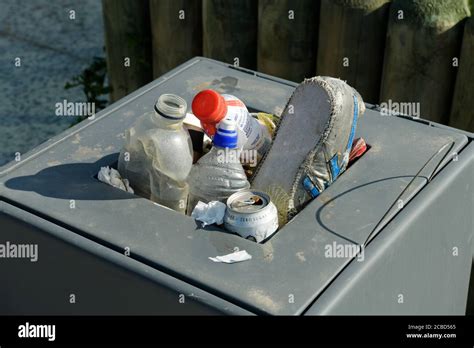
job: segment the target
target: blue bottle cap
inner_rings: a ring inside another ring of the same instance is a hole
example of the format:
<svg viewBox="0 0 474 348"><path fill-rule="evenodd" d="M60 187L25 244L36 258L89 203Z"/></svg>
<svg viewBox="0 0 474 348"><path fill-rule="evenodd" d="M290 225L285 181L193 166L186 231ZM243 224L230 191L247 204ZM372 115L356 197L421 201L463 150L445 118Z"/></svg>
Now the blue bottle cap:
<svg viewBox="0 0 474 348"><path fill-rule="evenodd" d="M214 146L225 148L236 149L237 145L238 135L235 121L228 119L223 119L217 126L217 130L214 136L213 141Z"/></svg>

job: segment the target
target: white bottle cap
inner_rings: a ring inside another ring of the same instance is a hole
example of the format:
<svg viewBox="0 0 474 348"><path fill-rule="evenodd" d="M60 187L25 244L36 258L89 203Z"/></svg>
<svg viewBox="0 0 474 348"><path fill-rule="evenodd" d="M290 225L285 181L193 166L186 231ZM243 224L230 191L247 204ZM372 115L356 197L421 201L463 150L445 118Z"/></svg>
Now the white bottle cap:
<svg viewBox="0 0 474 348"><path fill-rule="evenodd" d="M217 125L217 131L213 138L213 142L215 146L234 149L237 148L237 143L238 137L237 126L235 121L231 119L225 118Z"/></svg>
<svg viewBox="0 0 474 348"><path fill-rule="evenodd" d="M218 123L217 128L218 129L229 131L235 131L237 130L237 126L235 121L229 118L225 118L220 122Z"/></svg>

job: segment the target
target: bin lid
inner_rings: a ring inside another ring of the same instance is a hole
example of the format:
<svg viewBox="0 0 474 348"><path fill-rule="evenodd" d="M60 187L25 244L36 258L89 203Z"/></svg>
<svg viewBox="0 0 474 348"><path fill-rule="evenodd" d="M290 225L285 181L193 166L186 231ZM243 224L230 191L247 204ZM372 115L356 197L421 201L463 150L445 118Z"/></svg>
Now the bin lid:
<svg viewBox="0 0 474 348"><path fill-rule="evenodd" d="M164 93L181 95L190 106L194 95L201 90L211 88L223 93L233 94L245 102L250 109L279 114L295 87L293 83L233 67L222 63L198 57L182 65L103 110L92 120L87 120L45 143L24 156L22 161L5 166L0 174L3 199L122 253L130 247L131 257L223 298L256 313L281 314L301 314L352 259L325 257L325 246L335 243L363 243L394 201L432 155L446 143L452 143L451 151L459 151L467 142L466 136L454 131L398 117L383 116L378 112L369 109L359 122L356 136L363 137L371 147L353 166L266 243L258 244L214 227L203 229L191 218L99 182L95 177L101 166L113 165L123 144L124 133L142 113L152 110L156 97ZM233 264L214 263L208 258L233 252L236 247L253 255L251 260ZM405 193L405 202L428 183L424 171L413 182ZM71 209L71 200L75 200L75 208Z"/></svg>

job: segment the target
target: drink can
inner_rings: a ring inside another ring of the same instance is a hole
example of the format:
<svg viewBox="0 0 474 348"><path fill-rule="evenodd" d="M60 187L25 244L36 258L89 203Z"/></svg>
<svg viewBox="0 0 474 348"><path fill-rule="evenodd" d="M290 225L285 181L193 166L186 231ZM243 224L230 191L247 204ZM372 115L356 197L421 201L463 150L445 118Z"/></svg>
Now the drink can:
<svg viewBox="0 0 474 348"><path fill-rule="evenodd" d="M261 242L271 236L278 228L278 215L276 207L271 201L269 196L262 192L250 190L246 190L232 194L227 200L227 207L224 219L224 225L230 231L234 232L247 239L253 239L257 242Z"/></svg>

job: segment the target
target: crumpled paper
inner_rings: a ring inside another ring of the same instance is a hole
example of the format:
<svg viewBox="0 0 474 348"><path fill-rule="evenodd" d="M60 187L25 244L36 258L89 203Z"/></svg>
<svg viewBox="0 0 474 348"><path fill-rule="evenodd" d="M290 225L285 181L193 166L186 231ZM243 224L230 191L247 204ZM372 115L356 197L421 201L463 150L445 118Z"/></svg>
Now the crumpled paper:
<svg viewBox="0 0 474 348"><path fill-rule="evenodd" d="M116 169L107 167L101 167L101 168L98 174L98 180L107 184L125 191L130 193L134 193L134 190L130 187L129 182L127 179L122 178L120 174Z"/></svg>
<svg viewBox="0 0 474 348"><path fill-rule="evenodd" d="M214 262L218 262L231 264L232 263L240 262L252 259L252 256L245 250L240 250L242 251L237 251L227 255L212 257L208 258Z"/></svg>
<svg viewBox="0 0 474 348"><path fill-rule="evenodd" d="M203 227L216 223L215 224L219 225L223 224L223 221L226 209L226 205L224 203L217 201L212 201L206 204L200 200L196 205L192 212L191 217L201 222Z"/></svg>

